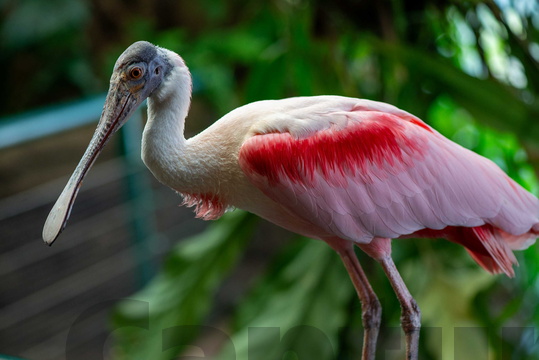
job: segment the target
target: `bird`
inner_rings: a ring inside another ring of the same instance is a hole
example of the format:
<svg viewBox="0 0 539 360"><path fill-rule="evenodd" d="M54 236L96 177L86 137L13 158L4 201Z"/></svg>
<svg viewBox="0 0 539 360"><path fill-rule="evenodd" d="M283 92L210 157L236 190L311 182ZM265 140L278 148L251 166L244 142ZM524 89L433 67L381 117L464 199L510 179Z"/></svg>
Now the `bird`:
<svg viewBox="0 0 539 360"><path fill-rule="evenodd" d="M50 246L65 227L82 181L106 143L146 99L148 115L142 138L142 160L158 181L183 195L183 204L194 207L197 218L212 220L235 208L246 210L290 231L326 242L340 256L360 300L364 332L361 359L372 360L376 355L376 344L381 322L381 306L354 251L356 246L378 262L387 276L401 307L401 326L405 335L406 359L417 359L421 321L421 311L407 288L391 257L392 240L411 238L443 238L463 246L475 261L490 273L514 276L513 266L517 261L513 251L527 249L539 236L539 200L508 176L493 162L451 141L416 116L389 104L370 100L328 95L257 101L232 110L200 133L188 139L184 135L184 126L191 102L192 86L190 71L179 54L144 41L139 41L126 48L115 64L102 114L86 151L50 212L43 229L43 240Z"/></svg>

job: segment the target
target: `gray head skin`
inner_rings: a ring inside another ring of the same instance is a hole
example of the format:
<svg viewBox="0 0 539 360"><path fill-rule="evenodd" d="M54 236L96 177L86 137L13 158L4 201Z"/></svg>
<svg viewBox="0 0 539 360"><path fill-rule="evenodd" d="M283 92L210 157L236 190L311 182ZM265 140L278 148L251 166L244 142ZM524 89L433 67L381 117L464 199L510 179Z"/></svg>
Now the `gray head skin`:
<svg viewBox="0 0 539 360"><path fill-rule="evenodd" d="M86 174L112 135L124 124L143 101L150 96L163 82L170 73L173 67L165 51L145 41L139 41L128 47L116 62L110 82L110 86L102 114L95 132L85 153L51 211L44 225L43 236L45 243L51 245L65 227L78 191Z"/></svg>

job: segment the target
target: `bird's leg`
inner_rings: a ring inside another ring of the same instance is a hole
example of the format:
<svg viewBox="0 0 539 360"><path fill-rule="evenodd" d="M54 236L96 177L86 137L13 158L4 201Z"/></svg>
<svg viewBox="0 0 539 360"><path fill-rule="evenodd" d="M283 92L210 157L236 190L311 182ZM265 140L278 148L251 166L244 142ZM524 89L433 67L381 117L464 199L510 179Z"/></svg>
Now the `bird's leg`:
<svg viewBox="0 0 539 360"><path fill-rule="evenodd" d="M418 359L418 352L420 328L420 311L418 305L411 295L397 269L390 255L385 257L378 259L382 266L396 294L402 310L401 319L401 325L405 334L406 344L406 360L414 360Z"/></svg>
<svg viewBox="0 0 539 360"><path fill-rule="evenodd" d="M382 266L395 292L402 309L401 320L401 325L405 334L406 346L406 360L418 360L418 351L420 324L420 311L418 305L411 295L397 269L391 257L391 239L375 237L369 244L356 244L370 256L378 261Z"/></svg>
<svg viewBox="0 0 539 360"><path fill-rule="evenodd" d="M353 247L350 243L341 240L328 242L337 252L341 258L348 272L360 300L362 309L362 321L364 329L363 347L362 354L362 360L375 360L377 337L378 337L381 320L381 305L368 280L354 252Z"/></svg>

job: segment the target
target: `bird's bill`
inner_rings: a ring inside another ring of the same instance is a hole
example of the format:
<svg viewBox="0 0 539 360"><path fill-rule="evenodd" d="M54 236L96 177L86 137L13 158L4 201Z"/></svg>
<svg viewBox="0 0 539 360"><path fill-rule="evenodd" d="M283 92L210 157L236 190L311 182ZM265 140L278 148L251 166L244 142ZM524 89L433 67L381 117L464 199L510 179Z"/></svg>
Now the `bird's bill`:
<svg viewBox="0 0 539 360"><path fill-rule="evenodd" d="M128 119L143 99L139 99L136 94L131 93L120 81L111 81L111 84L100 120L93 136L83 156L49 214L44 225L42 237L46 244L51 245L56 239L65 227L78 192L83 180L87 173L110 138Z"/></svg>

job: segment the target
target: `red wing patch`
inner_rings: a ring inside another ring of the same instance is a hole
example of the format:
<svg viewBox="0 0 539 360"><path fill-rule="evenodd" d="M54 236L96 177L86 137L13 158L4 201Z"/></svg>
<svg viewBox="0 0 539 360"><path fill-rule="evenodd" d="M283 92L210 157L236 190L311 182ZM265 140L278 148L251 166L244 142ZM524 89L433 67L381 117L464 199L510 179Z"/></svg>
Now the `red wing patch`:
<svg viewBox="0 0 539 360"><path fill-rule="evenodd" d="M307 138L297 139L288 133L273 133L254 136L245 142L240 152L240 160L242 169L251 171L268 179L269 183L277 183L283 176L294 182L309 183L313 181L313 175L316 170L327 179L363 174L367 174L373 166L380 168L401 168L405 165L411 154L422 154L424 149L418 141L406 134L405 123L399 118L393 115L379 112L372 112L359 121L350 121L348 126L344 129L335 129L331 128L320 131Z"/></svg>
<svg viewBox="0 0 539 360"><path fill-rule="evenodd" d="M414 124L421 127L426 130L432 133L433 132L431 128L423 122L418 119L414 117L411 117L409 121Z"/></svg>

